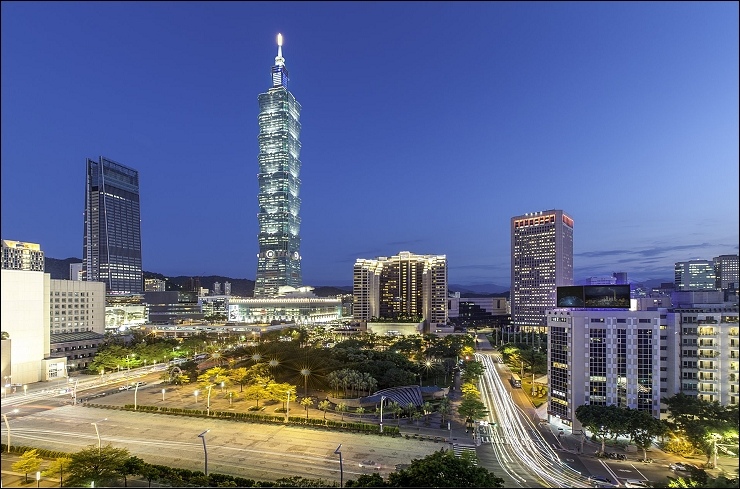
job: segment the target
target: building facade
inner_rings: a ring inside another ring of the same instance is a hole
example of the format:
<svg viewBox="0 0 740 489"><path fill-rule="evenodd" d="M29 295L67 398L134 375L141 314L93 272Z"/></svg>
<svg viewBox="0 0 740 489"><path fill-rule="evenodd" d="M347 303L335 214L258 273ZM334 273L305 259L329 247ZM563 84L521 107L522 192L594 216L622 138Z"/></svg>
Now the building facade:
<svg viewBox="0 0 740 489"><path fill-rule="evenodd" d="M583 404L614 405L647 411L657 418L662 415L661 398L670 396L680 391L679 371L674 364L680 350L676 317L665 309L646 311L614 310L581 310L556 308L547 311L548 339L548 416L551 421L558 420L576 430L582 428L575 415L575 410Z"/></svg>
<svg viewBox="0 0 740 489"><path fill-rule="evenodd" d="M543 328L547 325L546 310L556 305L556 287L573 284L573 220L561 210L548 210L518 216L511 218L511 318L512 326L527 329L532 327Z"/></svg>
<svg viewBox="0 0 740 489"><path fill-rule="evenodd" d="M690 395L694 395L706 401L716 401L723 405L737 405L740 397L739 369L740 363L740 342L737 306L721 304L696 304L692 307L685 307L674 309L679 321L681 343L680 358L680 370L681 392Z"/></svg>
<svg viewBox="0 0 740 489"><path fill-rule="evenodd" d="M149 278L144 280L144 284L145 284L144 288L145 292L162 292L166 291L166 281L164 280L153 278Z"/></svg>
<svg viewBox="0 0 740 489"><path fill-rule="evenodd" d="M740 286L739 269L739 255L721 255L713 259L716 281L715 288L723 290L733 289L737 290Z"/></svg>
<svg viewBox="0 0 740 489"><path fill-rule="evenodd" d="M714 262L709 260L691 260L682 262L676 262L674 269L674 285L676 291L688 291L711 290L716 289L716 280L714 266Z"/></svg>
<svg viewBox="0 0 740 489"><path fill-rule="evenodd" d="M254 291L254 298L276 297L280 286L300 287L302 283L300 245L300 175L301 163L299 158L301 147L299 138L301 126L299 121L301 106L288 89L288 73L282 53L282 36L278 34L278 53L271 71L273 85L268 91L258 96L259 108L259 171L258 175L259 191L258 197L259 247L257 270Z"/></svg>
<svg viewBox="0 0 740 489"><path fill-rule="evenodd" d="M50 279L50 288L49 321L50 334L59 335L83 332L94 332L102 335L105 331L106 285L101 282Z"/></svg>
<svg viewBox="0 0 740 489"><path fill-rule="evenodd" d="M45 268L45 258L44 253L40 248L40 244L6 240L2 240L2 269L11 270L20 270L44 272Z"/></svg>
<svg viewBox="0 0 740 489"><path fill-rule="evenodd" d="M445 255L418 255L405 251L391 257L379 257L375 260L359 259L355 263L353 277L353 288L354 296L353 315L355 319L368 321L374 318L389 320L423 320L430 324L446 324L448 319L447 296L447 261Z"/></svg>
<svg viewBox="0 0 740 489"><path fill-rule="evenodd" d="M98 162L87 158L87 165L84 222L83 257L83 275L85 281L104 282L109 295L137 294L143 292L143 285L139 185L139 176L137 171L101 156Z"/></svg>

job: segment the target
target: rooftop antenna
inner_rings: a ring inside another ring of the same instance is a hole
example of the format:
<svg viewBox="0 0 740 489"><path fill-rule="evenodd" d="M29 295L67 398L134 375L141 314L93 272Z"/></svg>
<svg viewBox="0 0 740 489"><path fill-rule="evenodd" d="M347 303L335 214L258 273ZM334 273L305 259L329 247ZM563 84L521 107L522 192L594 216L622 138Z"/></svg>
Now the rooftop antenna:
<svg viewBox="0 0 740 489"><path fill-rule="evenodd" d="M282 47L283 41L282 34L278 32L277 39L278 49L278 53L275 59L275 63L279 66L283 66L285 61L282 55Z"/></svg>

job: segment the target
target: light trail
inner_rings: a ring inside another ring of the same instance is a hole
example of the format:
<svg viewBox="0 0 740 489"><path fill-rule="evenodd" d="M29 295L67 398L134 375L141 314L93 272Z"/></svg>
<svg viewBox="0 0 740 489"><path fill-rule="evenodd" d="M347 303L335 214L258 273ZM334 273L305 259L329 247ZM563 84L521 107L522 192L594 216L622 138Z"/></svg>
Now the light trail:
<svg viewBox="0 0 740 489"><path fill-rule="evenodd" d="M489 355L475 353L476 359L484 365L485 370L480 382L481 393L489 410L488 421L497 423L491 443L503 469L521 485L531 479L547 487L590 487L588 479L563 463L526 414L514 403L510 392L506 389L493 361Z"/></svg>

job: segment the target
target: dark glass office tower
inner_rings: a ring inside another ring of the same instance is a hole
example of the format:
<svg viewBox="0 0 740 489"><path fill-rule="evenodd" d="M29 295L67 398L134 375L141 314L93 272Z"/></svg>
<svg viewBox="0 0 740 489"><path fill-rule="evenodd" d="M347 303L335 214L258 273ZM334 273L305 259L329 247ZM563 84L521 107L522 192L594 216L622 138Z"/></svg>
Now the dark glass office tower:
<svg viewBox="0 0 740 489"><path fill-rule="evenodd" d="M139 176L137 171L101 156L98 162L87 158L87 168L84 221L83 266L83 280L106 282L106 293L112 295L143 293L139 188Z"/></svg>
<svg viewBox="0 0 740 489"><path fill-rule="evenodd" d="M300 287L302 283L299 228L300 224L299 210L301 202L299 197L300 183L299 175L301 164L299 157L301 146L299 136L301 127L299 121L301 106L288 89L288 73L282 53L282 36L278 34L278 53L271 71L273 87L258 96L259 108L259 192L258 196L259 250L254 293L255 298L277 297L280 286Z"/></svg>

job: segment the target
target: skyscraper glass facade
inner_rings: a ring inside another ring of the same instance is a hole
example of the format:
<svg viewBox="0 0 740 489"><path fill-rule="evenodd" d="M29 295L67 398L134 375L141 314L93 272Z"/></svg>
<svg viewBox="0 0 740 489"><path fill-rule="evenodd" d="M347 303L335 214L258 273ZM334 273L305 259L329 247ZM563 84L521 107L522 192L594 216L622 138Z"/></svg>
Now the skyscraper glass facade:
<svg viewBox="0 0 740 489"><path fill-rule="evenodd" d="M281 286L301 287L302 283L300 245L300 221L299 212L301 202L299 196L301 163L299 158L301 146L299 139L301 127L299 121L301 106L288 89L288 74L282 55L282 38L278 36L278 55L271 70L273 85L268 91L259 95L259 175L258 213L259 231L258 240L259 248L254 298L276 297Z"/></svg>
<svg viewBox="0 0 740 489"><path fill-rule="evenodd" d="M87 168L84 221L83 256L83 280L106 282L106 294L116 295L141 293L143 289L139 187L139 176L137 171L101 156L99 161L87 159Z"/></svg>

